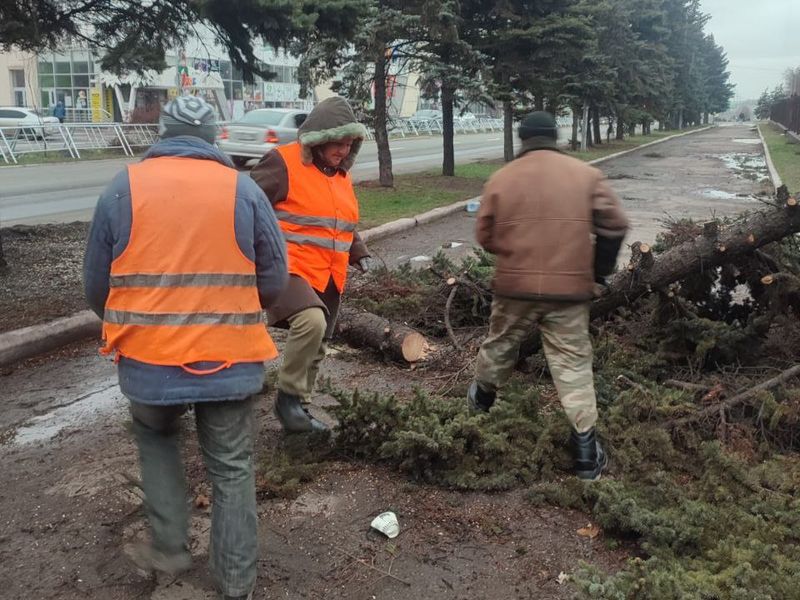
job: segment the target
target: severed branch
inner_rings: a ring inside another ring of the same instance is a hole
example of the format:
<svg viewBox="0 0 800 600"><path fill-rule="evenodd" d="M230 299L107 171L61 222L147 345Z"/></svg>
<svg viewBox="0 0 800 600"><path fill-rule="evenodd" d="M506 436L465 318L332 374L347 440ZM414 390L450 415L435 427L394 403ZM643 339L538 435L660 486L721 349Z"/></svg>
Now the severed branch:
<svg viewBox="0 0 800 600"><path fill-rule="evenodd" d="M620 373L616 379L618 385L631 389L635 389L644 395L651 395L651 392L647 388L624 375Z"/></svg>
<svg viewBox="0 0 800 600"><path fill-rule="evenodd" d="M799 375L800 375L800 365L795 365L776 376L757 385L737 395L722 402L711 405L690 416L675 419L665 422L663 426L671 429L700 421L717 413L722 414L726 411L751 399L759 392L772 389Z"/></svg>
<svg viewBox="0 0 800 600"><path fill-rule="evenodd" d="M464 350L456 337L451 324L450 313L453 300L458 290L458 285L455 279L451 278L447 283L452 286L445 305L444 320L445 326L454 348L459 351Z"/></svg>

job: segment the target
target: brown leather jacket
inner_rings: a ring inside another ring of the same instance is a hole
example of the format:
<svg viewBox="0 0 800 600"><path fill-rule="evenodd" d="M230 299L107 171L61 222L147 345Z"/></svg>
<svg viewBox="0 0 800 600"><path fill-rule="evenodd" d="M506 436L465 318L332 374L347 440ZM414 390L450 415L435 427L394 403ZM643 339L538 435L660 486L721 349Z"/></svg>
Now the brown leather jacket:
<svg viewBox="0 0 800 600"><path fill-rule="evenodd" d="M476 238L483 248L496 256L496 269L493 287L497 295L514 298L565 301L585 301L592 298L596 278L604 277L613 271L617 254L629 224L619 200L599 170L579 160L552 149L541 149L527 152L494 174L485 187L477 221Z"/></svg>

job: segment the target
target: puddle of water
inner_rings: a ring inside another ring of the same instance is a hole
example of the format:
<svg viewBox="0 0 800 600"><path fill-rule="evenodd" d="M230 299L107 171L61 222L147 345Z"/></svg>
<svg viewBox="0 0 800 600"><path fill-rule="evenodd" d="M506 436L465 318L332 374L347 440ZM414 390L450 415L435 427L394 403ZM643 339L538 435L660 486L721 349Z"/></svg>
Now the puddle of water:
<svg viewBox="0 0 800 600"><path fill-rule="evenodd" d="M69 427L76 427L87 426L100 417L122 410L128 402L120 391L118 385L115 384L87 394L71 404L57 408L45 414L37 416L16 429L16 435L12 441L12 445L23 445L50 440L63 430Z"/></svg>
<svg viewBox="0 0 800 600"><path fill-rule="evenodd" d="M737 194L715 189L707 189L700 192L701 195L709 198L723 200L728 200L737 198Z"/></svg>
<svg viewBox="0 0 800 600"><path fill-rule="evenodd" d="M734 137L733 142L737 143L754 145L761 144L761 140L758 138L735 138Z"/></svg>
<svg viewBox="0 0 800 600"><path fill-rule="evenodd" d="M730 154L717 155L716 158L720 159L725 165L729 169L735 173L739 177L753 181L759 181L763 178L769 178L769 173L766 164L765 158L762 154L748 153L728 153Z"/></svg>

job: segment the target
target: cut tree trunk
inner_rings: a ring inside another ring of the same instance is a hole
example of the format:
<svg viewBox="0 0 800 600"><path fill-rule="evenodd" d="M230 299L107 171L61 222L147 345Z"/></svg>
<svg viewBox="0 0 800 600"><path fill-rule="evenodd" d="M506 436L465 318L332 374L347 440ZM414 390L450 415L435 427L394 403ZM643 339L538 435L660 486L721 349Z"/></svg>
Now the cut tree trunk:
<svg viewBox="0 0 800 600"><path fill-rule="evenodd" d="M656 257L652 255L648 246L639 242L632 244L633 256L628 268L618 272L608 281L608 293L593 302L591 312L593 318L603 317L621 306L630 304L648 293L661 289L692 274L724 264L738 256L754 252L758 248L800 231L800 208L788 202L782 206L753 213L742 220L724 229L715 224L707 224L703 233L692 240L677 246Z"/></svg>
<svg viewBox="0 0 800 600"><path fill-rule="evenodd" d="M379 352L391 359L411 363L417 362L425 358L428 347L427 339L416 331L404 325L390 321L375 314L350 308L343 307L339 313L336 328L336 334L349 344L357 348L370 348Z"/></svg>

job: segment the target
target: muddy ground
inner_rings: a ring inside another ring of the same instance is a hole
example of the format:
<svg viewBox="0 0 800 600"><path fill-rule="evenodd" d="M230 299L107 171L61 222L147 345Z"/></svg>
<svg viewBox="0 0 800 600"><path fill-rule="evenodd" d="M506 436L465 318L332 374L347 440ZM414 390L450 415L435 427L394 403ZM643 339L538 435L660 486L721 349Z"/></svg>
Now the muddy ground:
<svg viewBox="0 0 800 600"><path fill-rule="evenodd" d="M499 494L457 493L417 484L396 473L336 457L294 498L276 498L267 493L270 483L259 478L261 555L256 598L406 599L571 598L575 591L558 577L585 561L608 570L617 570L632 551L606 538L582 538L576 531L587 524L587 517L575 512L531 507L522 490ZM126 404L116 387L113 363L96 355L97 343L81 343L0 371L0 598L185 600L215 598L205 567L209 517L207 508L194 508L192 537L193 569L177 579L151 579L132 569L120 549L123 544L144 536L145 522L138 490L136 455L127 430ZM637 229L631 240L656 230L653 217L668 210L674 217L733 213L758 205L755 200L735 194L757 194L762 184L728 168L719 154L759 154L759 146L733 140L754 137L745 126L718 129L654 147L649 158L645 151L604 164L622 196L642 199L640 204L625 202ZM335 386L395 392L404 398L417 386L433 390L442 386L442 373L398 367L343 347L335 347L322 369ZM469 250L473 219L464 213L375 245L375 252L392 266L416 258L417 265L445 244L462 243L445 251L457 257ZM257 450L262 464L282 440L267 396L258 405L260 431ZM193 500L208 493L189 415L185 418L187 471ZM385 510L394 510L400 518L401 535L391 542L368 530L371 518ZM331 397L321 394L315 398L313 410L324 419ZM710 188L735 195L722 200L703 193Z"/></svg>

